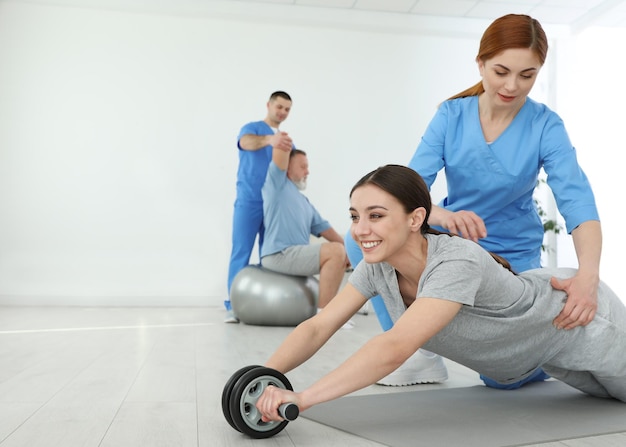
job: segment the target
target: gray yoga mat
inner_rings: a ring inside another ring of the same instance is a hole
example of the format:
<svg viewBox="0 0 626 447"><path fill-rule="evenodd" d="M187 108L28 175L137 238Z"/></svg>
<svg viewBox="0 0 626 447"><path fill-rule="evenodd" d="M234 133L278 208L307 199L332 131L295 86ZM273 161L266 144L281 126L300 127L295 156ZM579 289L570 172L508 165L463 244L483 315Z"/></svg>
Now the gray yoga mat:
<svg viewBox="0 0 626 447"><path fill-rule="evenodd" d="M441 446L486 447L518 446L528 444L599 435L626 431L626 404L615 400L590 397L558 381L550 380L545 382L529 384L520 389L511 391L497 390L481 386L422 391L414 391L362 396L350 396L315 406L303 412L301 416L355 435L393 447Z"/></svg>

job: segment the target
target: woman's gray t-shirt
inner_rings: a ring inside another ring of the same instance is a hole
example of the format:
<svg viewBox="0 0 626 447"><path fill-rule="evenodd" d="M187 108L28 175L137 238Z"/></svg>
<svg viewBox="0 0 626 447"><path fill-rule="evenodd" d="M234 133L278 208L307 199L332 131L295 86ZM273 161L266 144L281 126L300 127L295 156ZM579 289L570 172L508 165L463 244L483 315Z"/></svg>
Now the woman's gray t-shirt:
<svg viewBox="0 0 626 447"><path fill-rule="evenodd" d="M551 288L550 276L571 277L576 271L572 269L539 269L528 271L516 276L494 260L488 252L475 243L459 237L427 234L428 248L427 262L418 284L417 297L439 298L464 304L457 316L443 329L425 344L424 348L464 365L502 383L513 382L524 377L546 362L576 338L578 331L557 331L551 322L562 309L566 293ZM381 294L393 322L397 321L406 309L399 290L395 269L387 263L368 264L361 261L350 277L349 282L367 298Z"/></svg>

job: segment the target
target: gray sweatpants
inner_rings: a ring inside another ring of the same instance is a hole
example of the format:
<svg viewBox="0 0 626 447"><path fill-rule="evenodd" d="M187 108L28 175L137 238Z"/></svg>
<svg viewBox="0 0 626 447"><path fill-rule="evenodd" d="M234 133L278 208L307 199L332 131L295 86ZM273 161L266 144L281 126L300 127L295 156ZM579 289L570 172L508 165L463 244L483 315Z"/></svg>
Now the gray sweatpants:
<svg viewBox="0 0 626 447"><path fill-rule="evenodd" d="M598 293L598 309L594 319L588 326L577 329L578 334L569 345L547 363L542 366L546 373L559 380L590 395L608 398L613 397L626 403L626 307L609 287L601 282ZM579 365L587 365L584 369Z"/></svg>

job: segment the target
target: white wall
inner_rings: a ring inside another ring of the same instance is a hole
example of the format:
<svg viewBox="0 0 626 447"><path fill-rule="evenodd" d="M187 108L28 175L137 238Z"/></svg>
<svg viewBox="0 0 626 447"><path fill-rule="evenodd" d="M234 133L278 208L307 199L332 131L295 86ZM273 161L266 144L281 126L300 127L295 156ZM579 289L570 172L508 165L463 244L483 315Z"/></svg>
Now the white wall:
<svg viewBox="0 0 626 447"><path fill-rule="evenodd" d="M480 33L487 24L470 22L462 32L445 33L433 22L409 32L410 25L357 26L365 18L379 25L381 18L358 12L346 12L342 18L352 26L340 26L290 15L293 9L277 4L268 20L267 5L238 14L184 14L91 9L0 1L0 304L144 304L219 305L225 296L237 162L236 137L243 123L264 118L267 96L276 89L286 90L294 97L293 111L283 127L309 155L311 173L307 195L342 235L348 229L347 195L352 184L364 173L385 163L407 163L439 102L479 80L474 61ZM575 117L565 122L575 129ZM441 197L441 183L433 193ZM313 8L306 17L317 17Z"/></svg>
<svg viewBox="0 0 626 447"><path fill-rule="evenodd" d="M244 122L264 118L268 94L277 89L287 90L294 99L292 114L283 126L308 153L312 169L307 194L341 234L348 230L348 190L361 175L385 163L407 163L439 101L477 80L473 60L477 48L475 39L291 25L218 18L136 13L4 2L0 4L0 167L0 297L4 303L159 303L204 304L218 304L225 298L237 161L236 136Z"/></svg>
<svg viewBox="0 0 626 447"><path fill-rule="evenodd" d="M589 178L595 194L603 229L603 250L601 266L601 276L626 303L626 285L623 280L623 259L626 252L626 243L624 238L622 198L626 183L622 160L626 146L623 135L626 98L623 75L626 70L626 61L618 49L626 47L626 29L591 28L563 43L561 50L564 60L558 76L559 82L558 109L566 124L573 143L577 150L579 161ZM558 238L558 265L577 267L575 254L570 236Z"/></svg>

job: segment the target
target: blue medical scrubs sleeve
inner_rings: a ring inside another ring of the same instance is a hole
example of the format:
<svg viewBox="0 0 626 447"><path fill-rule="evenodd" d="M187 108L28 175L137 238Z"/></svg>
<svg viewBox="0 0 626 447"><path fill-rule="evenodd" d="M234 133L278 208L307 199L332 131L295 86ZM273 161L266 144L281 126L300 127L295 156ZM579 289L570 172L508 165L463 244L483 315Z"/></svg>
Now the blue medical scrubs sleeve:
<svg viewBox="0 0 626 447"><path fill-rule="evenodd" d="M542 148L542 156L544 160L544 169L547 175L547 182L553 193L560 213L565 219L567 232L569 233L583 222L591 220L600 220L593 192L587 176L579 166L575 149L572 145L563 123L556 113L552 113L545 126Z"/></svg>
<svg viewBox="0 0 626 447"><path fill-rule="evenodd" d="M440 107L431 121L422 138L418 147L408 165L411 168L420 174L430 189L435 180L439 171L444 168L445 162L443 152L446 133L448 125L448 106L445 102Z"/></svg>
<svg viewBox="0 0 626 447"><path fill-rule="evenodd" d="M239 135L237 144L239 149L239 162L236 187L238 200L261 202L262 198L261 189L265 181L268 166L271 160L272 154L272 146L267 146L255 151L243 150L240 145L240 140L243 135L272 135L274 132L271 127L262 121L245 124L242 128Z"/></svg>
<svg viewBox="0 0 626 447"><path fill-rule="evenodd" d="M240 130L237 140L238 148L243 150L240 144L241 138L245 135L255 135L260 136L273 135L274 131L268 124L263 121L257 121L253 122L250 122L244 125Z"/></svg>

